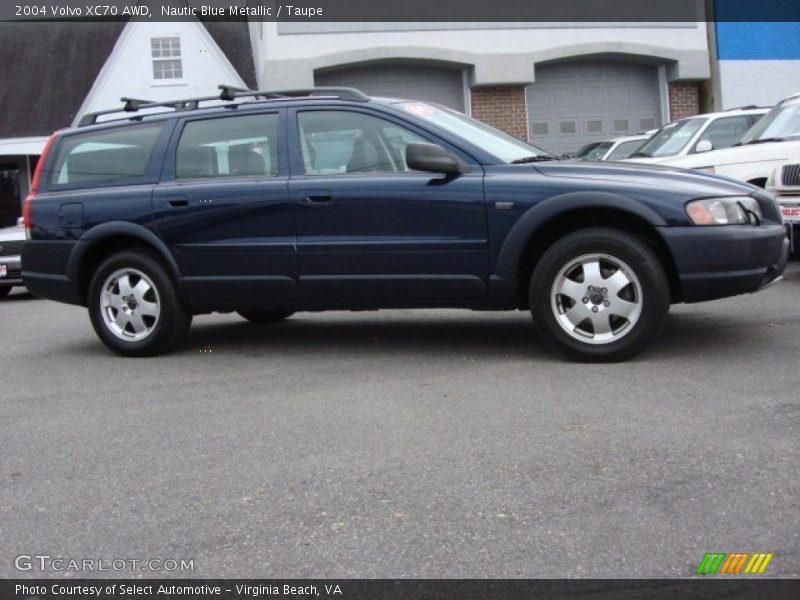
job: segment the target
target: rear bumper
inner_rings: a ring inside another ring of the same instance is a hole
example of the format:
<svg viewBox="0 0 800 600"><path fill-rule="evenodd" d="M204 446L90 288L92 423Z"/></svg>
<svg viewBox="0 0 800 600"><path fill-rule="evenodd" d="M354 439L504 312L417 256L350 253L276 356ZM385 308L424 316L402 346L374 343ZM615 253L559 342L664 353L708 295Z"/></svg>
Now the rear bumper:
<svg viewBox="0 0 800 600"><path fill-rule="evenodd" d="M684 302L698 302L758 291L769 284L783 273L789 258L789 241L784 226L777 224L768 224L755 227L749 225L706 227L662 227L660 231L674 258L681 286L681 297Z"/></svg>
<svg viewBox="0 0 800 600"><path fill-rule="evenodd" d="M0 265L5 265L6 269L6 274L4 277L0 277L0 286L5 286L9 285L13 286L22 285L21 268L21 259L19 255L14 256L0 256Z"/></svg>
<svg viewBox="0 0 800 600"><path fill-rule="evenodd" d="M68 273L69 258L76 245L83 242L73 241L29 241L23 248L21 259L22 273L22 280L27 289L36 296L71 304L84 305L84 299L81 294L79 282L69 278Z"/></svg>

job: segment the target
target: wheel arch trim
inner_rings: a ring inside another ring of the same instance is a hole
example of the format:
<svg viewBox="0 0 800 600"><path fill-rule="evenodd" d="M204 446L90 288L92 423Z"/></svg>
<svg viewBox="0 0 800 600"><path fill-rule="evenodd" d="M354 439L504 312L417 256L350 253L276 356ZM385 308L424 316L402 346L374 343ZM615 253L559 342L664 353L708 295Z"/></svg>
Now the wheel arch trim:
<svg viewBox="0 0 800 600"><path fill-rule="evenodd" d="M654 228L666 226L666 221L654 211L642 203L631 198L607 192L571 192L551 197L534 205L519 218L505 237L496 259L494 271L491 277L493 286L513 295L516 289L518 270L524 258L525 251L531 241L549 221L566 213L586 209L604 209L627 214L640 219Z"/></svg>
<svg viewBox="0 0 800 600"><path fill-rule="evenodd" d="M76 244L69 258L67 272L69 280L77 283L81 281L83 267L90 251L102 242L108 241L120 236L136 238L152 249L165 261L166 265L178 288L179 292L183 297L182 280L177 262L165 243L153 232L142 225L121 221L113 221L98 225L84 233L78 241L83 243Z"/></svg>

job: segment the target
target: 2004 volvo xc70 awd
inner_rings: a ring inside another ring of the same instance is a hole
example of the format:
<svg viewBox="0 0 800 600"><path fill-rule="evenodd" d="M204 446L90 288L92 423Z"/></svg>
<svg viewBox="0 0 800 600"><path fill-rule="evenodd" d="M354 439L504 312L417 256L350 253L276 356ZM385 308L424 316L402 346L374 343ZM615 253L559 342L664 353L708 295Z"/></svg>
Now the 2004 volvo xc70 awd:
<svg viewBox="0 0 800 600"><path fill-rule="evenodd" d="M780 276L788 258L788 242L779 209L772 197L756 187L700 173L629 164L557 163L546 152L441 106L421 102L369 97L353 89L323 88L285 92L245 91L223 87L220 95L161 104L129 100L123 109L87 115L79 126L53 134L41 159L23 212L30 239L22 256L23 282L35 295L86 306L97 334L109 348L127 357L165 352L185 334L194 314L232 310L254 322L278 321L302 310L449 307L501 310L529 308L539 329L573 358L620 361L641 351L663 325L670 303L703 301L758 290Z"/></svg>

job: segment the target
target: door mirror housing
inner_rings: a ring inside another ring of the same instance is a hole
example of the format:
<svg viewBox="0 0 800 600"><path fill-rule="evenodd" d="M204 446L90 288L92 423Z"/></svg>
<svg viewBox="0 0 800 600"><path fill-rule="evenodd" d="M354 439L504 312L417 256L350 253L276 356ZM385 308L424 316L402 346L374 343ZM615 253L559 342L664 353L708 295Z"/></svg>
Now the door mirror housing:
<svg viewBox="0 0 800 600"><path fill-rule="evenodd" d="M448 174L459 174L467 171L466 167L451 153L443 147L435 144L414 142L406 145L405 154L406 165L411 169L421 171Z"/></svg>
<svg viewBox="0 0 800 600"><path fill-rule="evenodd" d="M714 149L714 146L712 142L706 139L698 142L695 147L695 153L701 153L710 151Z"/></svg>

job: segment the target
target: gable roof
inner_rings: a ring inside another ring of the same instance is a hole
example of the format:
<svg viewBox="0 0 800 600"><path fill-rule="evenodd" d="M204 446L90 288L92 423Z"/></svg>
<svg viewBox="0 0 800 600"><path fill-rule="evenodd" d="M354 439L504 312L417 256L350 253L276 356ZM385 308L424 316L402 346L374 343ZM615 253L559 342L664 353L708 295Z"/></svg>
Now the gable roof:
<svg viewBox="0 0 800 600"><path fill-rule="evenodd" d="M44 22L28 22L0 23L0 101L0 138L45 136L58 129L70 126L90 91L100 71L113 50L127 22ZM255 89L256 79L248 23L243 20L226 22L206 21L202 23L245 83Z"/></svg>
<svg viewBox="0 0 800 600"><path fill-rule="evenodd" d="M0 84L0 138L48 135L57 129L69 126L114 46L124 26L125 22L10 22L0 23Z"/></svg>
<svg viewBox="0 0 800 600"><path fill-rule="evenodd" d="M256 89L257 84L255 67L248 23L245 19L234 21L201 21L209 33L247 86L251 89Z"/></svg>

